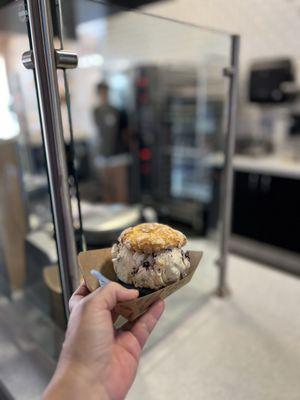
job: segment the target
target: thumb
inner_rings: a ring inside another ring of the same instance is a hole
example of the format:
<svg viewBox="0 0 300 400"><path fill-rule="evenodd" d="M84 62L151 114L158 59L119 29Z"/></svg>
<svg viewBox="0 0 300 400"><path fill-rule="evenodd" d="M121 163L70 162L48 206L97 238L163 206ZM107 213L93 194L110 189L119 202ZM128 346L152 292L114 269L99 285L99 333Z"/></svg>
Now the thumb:
<svg viewBox="0 0 300 400"><path fill-rule="evenodd" d="M111 282L103 287L104 288L99 288L92 294L94 297L98 307L102 309L106 309L107 310L112 311L115 306L119 302L130 300L137 298L139 294L138 290L132 289L127 289L115 282Z"/></svg>

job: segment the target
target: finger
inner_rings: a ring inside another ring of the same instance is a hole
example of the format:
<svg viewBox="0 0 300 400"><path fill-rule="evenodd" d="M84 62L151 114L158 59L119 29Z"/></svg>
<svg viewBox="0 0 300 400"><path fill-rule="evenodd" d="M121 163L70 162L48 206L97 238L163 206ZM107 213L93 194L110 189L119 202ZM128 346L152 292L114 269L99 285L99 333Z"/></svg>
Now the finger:
<svg viewBox="0 0 300 400"><path fill-rule="evenodd" d="M138 341L142 350L149 336L157 323L163 312L165 306L163 301L159 300L141 317L138 320L133 326L130 332L135 336Z"/></svg>
<svg viewBox="0 0 300 400"><path fill-rule="evenodd" d="M119 344L121 345L128 351L137 359L138 359L140 352L144 346L152 331L157 323L163 312L165 306L163 301L159 300L141 317L133 324L129 322L122 327L122 330L125 328L128 331L122 331L119 334L117 338ZM137 340L132 340L132 336Z"/></svg>
<svg viewBox="0 0 300 400"><path fill-rule="evenodd" d="M81 301L83 297L84 297L91 293L90 292L85 283L84 281L75 291L71 297L69 301L69 305L70 313L74 307Z"/></svg>
<svg viewBox="0 0 300 400"><path fill-rule="evenodd" d="M102 288L98 288L92 295L97 303L98 308L106 309L112 311L118 302L121 302L131 300L137 298L139 294L138 290L132 289L127 289L120 285L114 282L111 282Z"/></svg>
<svg viewBox="0 0 300 400"><path fill-rule="evenodd" d="M122 331L131 331L133 327L145 317L147 316L150 311L151 313L152 308L158 303L165 303L161 300L158 300L152 305L146 313L137 320L135 321L128 321L121 326L120 329ZM162 311L163 313L164 308L164 306ZM157 317L160 318L160 317L161 316Z"/></svg>
<svg viewBox="0 0 300 400"><path fill-rule="evenodd" d="M90 292L84 280L80 285L75 291L73 294L76 295L80 295L84 296L90 293Z"/></svg>

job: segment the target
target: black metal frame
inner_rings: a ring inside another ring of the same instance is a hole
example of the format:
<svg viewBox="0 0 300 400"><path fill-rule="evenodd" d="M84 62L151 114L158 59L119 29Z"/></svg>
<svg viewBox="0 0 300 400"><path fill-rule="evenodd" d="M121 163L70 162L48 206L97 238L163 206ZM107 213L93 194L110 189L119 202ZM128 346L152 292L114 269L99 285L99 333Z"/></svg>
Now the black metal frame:
<svg viewBox="0 0 300 400"><path fill-rule="evenodd" d="M233 179L234 175L233 166L233 159L235 148L236 125L237 115L238 80L239 55L240 43L240 37L237 35L232 35L231 40L231 63L230 67L224 70L224 75L229 78L228 109L228 116L226 137L225 146L225 160L223 172L221 204L221 242L219 266L220 267L217 294L221 297L226 296L229 292L226 280L227 277L229 242L231 231L232 208L233 188Z"/></svg>

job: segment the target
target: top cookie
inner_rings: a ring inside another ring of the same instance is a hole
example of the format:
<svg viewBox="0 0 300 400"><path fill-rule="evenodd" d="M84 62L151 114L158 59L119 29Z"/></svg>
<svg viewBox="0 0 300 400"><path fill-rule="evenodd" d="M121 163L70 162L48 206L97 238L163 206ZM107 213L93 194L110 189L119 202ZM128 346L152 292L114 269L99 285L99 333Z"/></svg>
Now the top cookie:
<svg viewBox="0 0 300 400"><path fill-rule="evenodd" d="M177 230L173 229L169 226L157 223L144 223L124 230L119 237L120 242L130 249L137 252L150 253L158 252L166 249L175 247L180 248L185 245L187 240L184 234Z"/></svg>

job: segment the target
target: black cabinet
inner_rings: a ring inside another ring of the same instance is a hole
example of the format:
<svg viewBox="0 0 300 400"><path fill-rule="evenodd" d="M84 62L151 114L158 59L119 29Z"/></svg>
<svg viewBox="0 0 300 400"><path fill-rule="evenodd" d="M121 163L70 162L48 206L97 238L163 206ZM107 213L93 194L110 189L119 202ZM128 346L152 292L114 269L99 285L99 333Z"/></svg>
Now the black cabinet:
<svg viewBox="0 0 300 400"><path fill-rule="evenodd" d="M252 239L295 252L300 253L300 180L250 172L235 172L235 182L233 208L232 232L237 235Z"/></svg>

